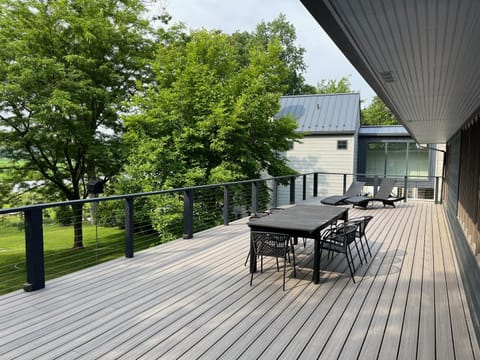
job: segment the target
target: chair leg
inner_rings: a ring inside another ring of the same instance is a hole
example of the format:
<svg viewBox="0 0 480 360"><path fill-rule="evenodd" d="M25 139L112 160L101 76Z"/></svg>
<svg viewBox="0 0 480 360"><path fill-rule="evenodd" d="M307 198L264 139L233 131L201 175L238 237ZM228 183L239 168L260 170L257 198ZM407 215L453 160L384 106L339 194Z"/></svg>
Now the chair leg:
<svg viewBox="0 0 480 360"><path fill-rule="evenodd" d="M368 240L365 233L363 233L364 238L365 240L365 244L366 242L367 247L370 257L372 257L372 255Z"/></svg>
<svg viewBox="0 0 480 360"><path fill-rule="evenodd" d="M296 266L295 259L294 246L293 244L291 245L292 251L293 264L294 274L295 279L296 277Z"/></svg>
<svg viewBox="0 0 480 360"><path fill-rule="evenodd" d="M354 266L354 261L350 246L348 244L347 246L347 252L349 253L351 262L353 269L354 273L356 271L355 264Z"/></svg>
<svg viewBox="0 0 480 360"><path fill-rule="evenodd" d="M364 259L366 264L368 263L365 250L365 247L362 240L362 239L361 235L358 239L360 243L363 255L364 255Z"/></svg>
<svg viewBox="0 0 480 360"><path fill-rule="evenodd" d="M251 250L249 250L249 251L246 258L244 266L246 266L248 262L250 256Z"/></svg>
<svg viewBox="0 0 480 360"><path fill-rule="evenodd" d="M287 260L286 259L286 254L284 257L284 261L283 276L283 286L282 288L284 292L285 290L285 286L286 270L286 264Z"/></svg>
<svg viewBox="0 0 480 360"><path fill-rule="evenodd" d="M353 259L352 258L352 263L350 263L349 256L348 257L348 252L345 253L345 254L347 261L347 262L351 275L352 280L355 284L354 273ZM353 270L352 268L353 265Z"/></svg>
<svg viewBox="0 0 480 360"><path fill-rule="evenodd" d="M358 256L359 256L360 264L363 265L363 263L360 252L357 241L354 241Z"/></svg>

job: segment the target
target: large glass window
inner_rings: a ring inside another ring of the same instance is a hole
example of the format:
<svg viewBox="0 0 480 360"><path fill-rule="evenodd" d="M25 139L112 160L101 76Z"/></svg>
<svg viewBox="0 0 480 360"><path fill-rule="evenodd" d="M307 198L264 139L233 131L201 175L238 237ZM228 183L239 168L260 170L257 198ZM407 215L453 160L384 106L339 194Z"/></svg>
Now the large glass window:
<svg viewBox="0 0 480 360"><path fill-rule="evenodd" d="M366 175L380 175L385 173L385 143L376 142L372 142L367 144L366 161Z"/></svg>
<svg viewBox="0 0 480 360"><path fill-rule="evenodd" d="M429 176L429 150L417 147L414 142L386 142L371 142L367 144L366 159L366 175L373 175L397 177L408 175L409 177L422 176Z"/></svg>
<svg viewBox="0 0 480 360"><path fill-rule="evenodd" d="M414 143L410 143L409 149L408 174L406 174L410 177L421 176L429 176L429 150L424 148L417 148Z"/></svg>
<svg viewBox="0 0 480 360"><path fill-rule="evenodd" d="M407 169L407 142L387 142L386 145L386 160L387 168L386 175L394 177L399 176L405 176Z"/></svg>

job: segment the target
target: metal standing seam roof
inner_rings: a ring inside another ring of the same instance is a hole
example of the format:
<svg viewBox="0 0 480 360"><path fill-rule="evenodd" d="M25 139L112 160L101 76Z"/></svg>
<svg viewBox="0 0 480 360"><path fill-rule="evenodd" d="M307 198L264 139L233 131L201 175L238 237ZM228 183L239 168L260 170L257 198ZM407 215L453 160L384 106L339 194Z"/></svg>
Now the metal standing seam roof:
<svg viewBox="0 0 480 360"><path fill-rule="evenodd" d="M344 94L327 94L283 96L280 98L281 108L277 116L280 117L290 114L298 121L298 125L297 132L303 133L318 134L355 133L358 129L360 125L360 94L356 93L348 93Z"/></svg>
<svg viewBox="0 0 480 360"><path fill-rule="evenodd" d="M383 125L381 126L361 126L359 132L359 136L383 136L381 137L388 136L410 136L407 130L403 126L399 125Z"/></svg>

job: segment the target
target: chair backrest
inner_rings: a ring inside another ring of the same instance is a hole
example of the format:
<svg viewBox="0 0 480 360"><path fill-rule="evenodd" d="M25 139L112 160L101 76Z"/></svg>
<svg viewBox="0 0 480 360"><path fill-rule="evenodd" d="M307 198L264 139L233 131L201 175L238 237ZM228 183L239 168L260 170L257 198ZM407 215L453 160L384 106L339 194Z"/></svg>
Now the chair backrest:
<svg viewBox="0 0 480 360"><path fill-rule="evenodd" d="M358 223L345 222L347 223L342 223L337 226L336 232L336 236L342 238L342 240L345 244L349 244L355 241L355 235L358 227Z"/></svg>
<svg viewBox="0 0 480 360"><path fill-rule="evenodd" d="M291 235L287 234L270 232L256 231L251 231L252 241L254 242L256 250L256 254L266 256L281 257L287 252L290 236Z"/></svg>
<svg viewBox="0 0 480 360"><path fill-rule="evenodd" d="M376 195L374 197L377 199L387 199L389 198L395 184L395 180L394 179L384 178L378 190Z"/></svg>
<svg viewBox="0 0 480 360"><path fill-rule="evenodd" d="M349 196L356 196L360 194L363 187L364 187L365 183L366 182L354 181L353 181L349 188L347 190L344 195Z"/></svg>
<svg viewBox="0 0 480 360"><path fill-rule="evenodd" d="M352 219L352 221L357 222L358 224L359 236L364 236L365 232L365 230L368 224L373 217L368 215L361 217Z"/></svg>

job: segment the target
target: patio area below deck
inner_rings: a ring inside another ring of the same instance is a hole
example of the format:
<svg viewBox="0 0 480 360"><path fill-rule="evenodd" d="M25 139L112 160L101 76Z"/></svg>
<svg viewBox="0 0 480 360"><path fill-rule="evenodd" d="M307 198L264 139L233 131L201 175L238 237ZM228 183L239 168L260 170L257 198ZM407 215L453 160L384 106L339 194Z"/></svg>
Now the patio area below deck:
<svg viewBox="0 0 480 360"><path fill-rule="evenodd" d="M366 210L351 209L348 216L374 215L367 229L372 255L367 264L361 265L356 257L356 283L352 282L343 255L322 259L320 285L312 284L313 240L304 247L302 241L296 246L297 274L295 279L288 263L286 291L282 292L282 272L277 272L273 260L266 261L264 274L256 273L250 288L248 267L244 266L249 247L249 230L246 219L196 234L193 239L173 241L136 254L133 259L119 259L47 282L46 289L30 293L19 291L0 297L0 359L43 359L63 358L74 359L118 358L171 359L256 359L393 359L480 359L480 354L453 251L452 240L442 206L426 202L400 203L397 208L372 207Z"/></svg>

